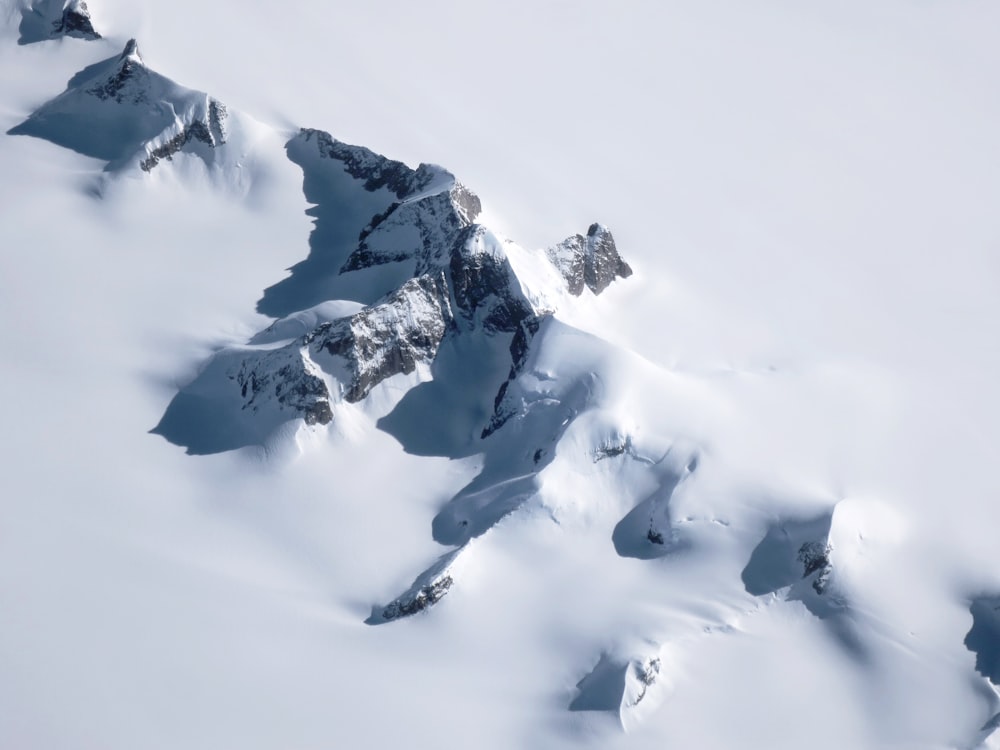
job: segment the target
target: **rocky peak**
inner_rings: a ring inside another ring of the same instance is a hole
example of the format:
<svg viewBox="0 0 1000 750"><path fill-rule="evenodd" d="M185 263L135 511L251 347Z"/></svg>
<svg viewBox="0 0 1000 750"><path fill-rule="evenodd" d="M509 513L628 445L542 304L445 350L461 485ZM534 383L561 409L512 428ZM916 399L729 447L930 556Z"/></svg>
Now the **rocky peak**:
<svg viewBox="0 0 1000 750"><path fill-rule="evenodd" d="M69 37L88 40L96 40L102 38L94 27L87 4L82 0L36 0L29 6L23 7L19 44L26 44L64 37Z"/></svg>
<svg viewBox="0 0 1000 750"><path fill-rule="evenodd" d="M71 0L66 5L59 20L54 25L55 35L67 36L93 40L102 38L100 34L95 30L86 2L82 0Z"/></svg>
<svg viewBox="0 0 1000 750"><path fill-rule="evenodd" d="M226 120L229 112L224 104L208 96L205 114L203 116L195 115L182 128L178 133L159 145L151 148L147 157L140 162L140 168L148 173L162 160L172 160L173 156L190 143L200 143L211 148L215 148L226 143L227 131Z"/></svg>
<svg viewBox="0 0 1000 750"><path fill-rule="evenodd" d="M344 399L350 402L360 401L378 384L394 375L413 373L419 363L429 364L435 358L439 346L453 320L444 276L426 275L409 280L379 303L369 306L354 315L321 325L303 339L317 361L323 361L322 353L340 358L350 376L345 384Z"/></svg>
<svg viewBox="0 0 1000 750"><path fill-rule="evenodd" d="M71 79L66 90L40 107L24 122L8 132L40 137L83 154L108 161L108 172L127 166L137 166L147 172L184 149L197 154L208 164L226 164L225 157L213 155L212 151L229 141L230 119L226 106L204 93L185 88L149 68L144 61L136 39L130 39L120 53L86 68Z"/></svg>
<svg viewBox="0 0 1000 750"><path fill-rule="evenodd" d="M619 255L612 235L608 227L595 223L588 228L586 236L577 234L546 250L549 258L563 276L572 295L579 296L586 285L594 294L600 294L617 278L626 278L632 275L632 269Z"/></svg>
<svg viewBox="0 0 1000 750"><path fill-rule="evenodd" d="M464 230L452 249L449 266L451 287L457 306L470 327L481 326L488 333L515 331L522 320L535 313L520 287L520 283L503 248L503 243L495 234L482 225L471 225Z"/></svg>
<svg viewBox="0 0 1000 750"><path fill-rule="evenodd" d="M422 164L416 169L412 169L402 162L389 159L364 147L351 145L338 140L325 131L307 128L302 128L299 136L308 142L315 139L321 157L341 162L346 172L356 179L364 181L364 188L372 193L385 187L401 199L425 189L443 174L453 181L454 177L441 168L433 165Z"/></svg>
<svg viewBox="0 0 1000 750"><path fill-rule="evenodd" d="M135 39L130 39L117 60L117 64L104 75L95 81L86 89L86 93L103 100L113 100L119 103L130 103L134 104L147 103L150 78L150 72L139 52L138 45Z"/></svg>
<svg viewBox="0 0 1000 750"><path fill-rule="evenodd" d="M119 57L119 60L124 61L131 59L132 61L142 65L145 64L140 52L136 38L130 38L127 42L123 50Z"/></svg>

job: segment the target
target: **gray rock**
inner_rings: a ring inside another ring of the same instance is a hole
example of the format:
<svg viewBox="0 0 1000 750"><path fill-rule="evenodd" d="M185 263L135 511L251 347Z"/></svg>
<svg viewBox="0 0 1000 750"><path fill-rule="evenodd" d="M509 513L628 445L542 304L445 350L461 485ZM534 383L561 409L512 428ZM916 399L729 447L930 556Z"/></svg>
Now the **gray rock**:
<svg viewBox="0 0 1000 750"><path fill-rule="evenodd" d="M350 145L333 138L330 134L322 130L302 128L300 134L307 142L315 138L321 157L343 162L344 169L355 179L364 180L365 189L373 192L382 188L387 188L399 198L418 192L426 187L434 178L438 168L423 163L415 170L401 162L389 159L361 146Z"/></svg>
<svg viewBox="0 0 1000 750"><path fill-rule="evenodd" d="M101 39L101 35L94 28L87 4L82 0L71 0L65 7L59 20L54 25L54 36L67 36L91 40Z"/></svg>
<svg viewBox="0 0 1000 750"><path fill-rule="evenodd" d="M26 3L22 6L22 19L19 29L20 35L19 44L28 44L65 37L69 37L87 40L97 40L102 38L95 28L85 0L34 0L29 7Z"/></svg>
<svg viewBox="0 0 1000 750"><path fill-rule="evenodd" d="M471 225L462 232L452 250L449 266L450 287L457 307L470 328L481 326L487 333L516 331L521 322L533 315L535 311L522 292L516 276L505 254L498 252L494 243L499 241L485 228L479 225Z"/></svg>
<svg viewBox="0 0 1000 750"><path fill-rule="evenodd" d="M584 287L588 288L595 294L600 294L617 278L626 278L632 275L632 269L619 255L612 234L606 227L596 223L590 226L586 236L577 234L550 248L546 251L549 258L563 276L572 295L577 296L582 294Z"/></svg>
<svg viewBox="0 0 1000 750"><path fill-rule="evenodd" d="M201 142L211 148L218 147L226 143L226 134L225 123L227 112L225 105L214 99L209 99L208 116L204 119L195 119L187 125L175 136L162 145L152 150L147 158L139 164L143 171L149 172L162 160L172 160L173 155L179 152L187 145L193 141Z"/></svg>
<svg viewBox="0 0 1000 750"><path fill-rule="evenodd" d="M388 621L415 614L424 610L440 601L450 589L454 582L451 576L446 575L421 588L413 595L393 601L382 610L382 618Z"/></svg>
<svg viewBox="0 0 1000 750"><path fill-rule="evenodd" d="M394 375L413 373L418 362L431 363L441 342L452 323L452 315L443 274L421 276L411 280L379 302L349 317L323 324L304 338L303 342L316 354L322 351L342 358L351 376L351 381L344 395L346 401L359 402L378 384Z"/></svg>

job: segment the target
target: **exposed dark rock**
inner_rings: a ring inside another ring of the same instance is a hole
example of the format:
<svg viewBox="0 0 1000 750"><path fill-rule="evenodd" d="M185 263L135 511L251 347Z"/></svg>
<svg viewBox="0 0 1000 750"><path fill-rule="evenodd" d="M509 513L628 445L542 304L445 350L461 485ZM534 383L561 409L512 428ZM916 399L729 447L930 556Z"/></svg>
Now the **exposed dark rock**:
<svg viewBox="0 0 1000 750"><path fill-rule="evenodd" d="M303 128L301 133L307 141L315 137L321 156L342 162L346 171L355 179L364 180L365 189L372 192L386 187L400 199L426 188L435 177L437 169L431 165L421 164L415 171L401 162L388 159L364 147L351 145L338 141L325 131Z"/></svg>
<svg viewBox="0 0 1000 750"><path fill-rule="evenodd" d="M120 103L128 102L133 104L148 103L147 91L150 72L143 62L135 39L130 39L119 57L119 62L116 68L107 76L88 89L88 93L102 100L112 99Z"/></svg>
<svg viewBox="0 0 1000 750"><path fill-rule="evenodd" d="M803 564L804 570L802 578L806 578L819 571L819 575L812 581L812 586L818 595L824 593L832 568L829 558L832 548L829 544L815 541L810 541L802 544L796 558Z"/></svg>
<svg viewBox="0 0 1000 750"><path fill-rule="evenodd" d="M638 705L645 697L649 688L654 684L659 676L661 669L661 660L657 657L653 657L642 663L633 664L634 673L640 686L639 691L634 701L634 705Z"/></svg>
<svg viewBox="0 0 1000 750"><path fill-rule="evenodd" d="M831 569L829 556L831 549L827 542L832 522L832 513L824 513L813 518L793 519L776 519L768 528L763 538L753 551L742 575L747 592L755 596L770 594L819 572L819 578L823 578L820 588L824 588Z"/></svg>
<svg viewBox="0 0 1000 750"><path fill-rule="evenodd" d="M20 33L19 44L29 44L64 37L70 37L88 40L96 40L102 38L94 26L86 3L82 0L34 0L29 7L26 2L22 4L22 19L19 29Z"/></svg>
<svg viewBox="0 0 1000 750"><path fill-rule="evenodd" d="M454 581L449 574L444 576L421 588L413 595L393 601L382 610L382 618L388 621L415 614L424 610L441 600L448 592Z"/></svg>
<svg viewBox="0 0 1000 750"><path fill-rule="evenodd" d="M519 284L507 258L498 248L499 241L486 228L479 225L471 225L464 230L452 249L449 271L452 292L458 309L471 326L478 321L487 333L516 331L520 323L535 312L522 293Z"/></svg>
<svg viewBox="0 0 1000 750"><path fill-rule="evenodd" d="M665 544L665 538L662 533L651 526L648 531L646 537L649 542L654 544L661 545Z"/></svg>
<svg viewBox="0 0 1000 750"><path fill-rule="evenodd" d="M152 150L147 158L139 164L143 171L149 172L163 159L172 160L173 155L179 152L191 141L198 141L212 148L225 144L225 129L224 125L227 112L225 105L213 99L209 99L208 114L206 120L194 120L182 129L179 133L162 145Z"/></svg>
<svg viewBox="0 0 1000 750"><path fill-rule="evenodd" d="M623 455L631 449L631 436L626 436L615 441L610 441L599 447L594 454L594 464L604 459L617 457Z"/></svg>
<svg viewBox="0 0 1000 750"><path fill-rule="evenodd" d="M82 0L71 0L64 9L61 18L54 25L54 36L68 36L92 40L100 39L101 35L95 30L86 2Z"/></svg>
<svg viewBox="0 0 1000 750"><path fill-rule="evenodd" d="M489 422L481 433L481 438L486 438L506 423L517 411L513 404L508 404L506 397L511 383L518 377L522 370L527 357L531 341L537 333L543 319L548 316L532 314L521 320L511 341L510 348L512 364L507 380L502 383L494 399L494 408ZM535 464L541 457L541 449L536 454Z"/></svg>
<svg viewBox="0 0 1000 750"><path fill-rule="evenodd" d="M325 324L306 336L304 342L315 352L323 351L343 358L352 378L344 397L352 403L361 400L379 383L394 375L412 373L419 362L430 363L434 358L440 344L453 320L443 274L436 277L427 275L410 280L382 301L366 308L355 315Z"/></svg>
<svg viewBox="0 0 1000 750"><path fill-rule="evenodd" d="M327 424L334 418L330 405L330 394L324 380L314 371L315 365L306 364L300 345L264 352L245 358L230 376L238 388L243 402L242 409L256 411L268 401L274 400L280 409L286 409L303 418L307 424Z"/></svg>
<svg viewBox="0 0 1000 750"><path fill-rule="evenodd" d="M359 236L360 245L348 258L341 270L342 273L382 264L415 259L415 274L429 273L439 268L448 260L447 254L460 239L461 232L472 224L480 210L479 198L449 176L451 188L414 199L392 203L383 213L375 215Z"/></svg>
<svg viewBox="0 0 1000 750"><path fill-rule="evenodd" d="M548 249L547 253L551 261L559 270L566 281L570 293L576 296L582 294L584 287L590 288L594 294L601 294L617 277L626 278L632 275L632 269L619 255L612 234L606 227L595 223L590 226L586 236L577 234Z"/></svg>

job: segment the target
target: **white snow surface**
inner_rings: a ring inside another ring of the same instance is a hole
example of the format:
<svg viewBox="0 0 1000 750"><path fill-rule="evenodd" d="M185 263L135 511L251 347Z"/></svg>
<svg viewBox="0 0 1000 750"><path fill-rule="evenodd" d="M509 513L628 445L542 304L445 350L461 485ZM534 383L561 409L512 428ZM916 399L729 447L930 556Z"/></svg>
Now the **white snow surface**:
<svg viewBox="0 0 1000 750"><path fill-rule="evenodd" d="M89 1L103 40L62 39L18 46L19 3L0 2L0 132L6 133L61 93L79 71L117 55L134 36L165 97L195 108L214 97L244 130L220 164L186 151L146 172L29 137L0 135L0 653L0 747L199 748L459 747L496 748L994 748L1000 741L998 692L965 644L974 598L1000 596L1000 485L992 459L1000 440L1000 96L996 87L1000 9L994 2L775 2L466 4L297 5L294 12L225 2ZM450 342L441 372L468 376L403 426L407 397L434 375L426 369L387 380L359 404L339 403L329 428L284 421L256 447L195 457L151 433L172 398L219 352L242 346L277 347L380 296L398 269L324 285L343 299L307 299L278 318L254 312L263 294L309 253L310 220L301 171L283 147L301 125L410 163L441 163L483 199L490 240L536 308L558 310L543 323L507 396L517 415L485 441L477 436L506 372L494 362L503 345ZM595 221L609 225L635 276L571 299L540 251ZM456 583L438 604L411 617L372 626L364 620L445 562ZM825 591L789 557L804 540L829 546Z"/></svg>

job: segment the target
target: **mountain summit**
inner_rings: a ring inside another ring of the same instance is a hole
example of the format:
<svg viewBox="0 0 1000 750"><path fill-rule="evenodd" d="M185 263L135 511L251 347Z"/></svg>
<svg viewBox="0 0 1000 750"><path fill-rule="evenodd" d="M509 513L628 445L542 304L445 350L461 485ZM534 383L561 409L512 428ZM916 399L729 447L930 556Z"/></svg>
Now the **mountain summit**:
<svg viewBox="0 0 1000 750"><path fill-rule="evenodd" d="M222 149L231 139L232 120L224 104L209 95L183 87L149 68L140 53L136 39L130 39L120 54L90 66L74 76L63 93L43 105L19 125L10 130L8 134L35 136L106 162L105 170L112 173L135 165L148 173L164 160L170 160L180 153L191 153L209 166L233 169L239 158L240 150Z"/></svg>

